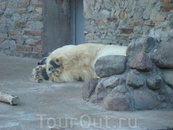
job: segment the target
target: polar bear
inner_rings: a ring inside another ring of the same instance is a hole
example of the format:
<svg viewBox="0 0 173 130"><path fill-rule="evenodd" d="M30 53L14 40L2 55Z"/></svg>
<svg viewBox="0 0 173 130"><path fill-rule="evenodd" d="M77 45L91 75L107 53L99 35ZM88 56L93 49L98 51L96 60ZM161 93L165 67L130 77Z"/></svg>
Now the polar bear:
<svg viewBox="0 0 173 130"><path fill-rule="evenodd" d="M126 51L127 47L125 46L108 45L100 44L88 43L84 43L86 44L74 45L68 45L57 49L52 52L49 56L45 58L40 62L39 62L37 67L33 69L32 75L33 73L34 79L38 82L49 82L47 81L56 82L68 82L79 81L83 81L87 79L96 78L98 77L95 72L94 66L98 58L109 55L121 55L126 56Z"/></svg>

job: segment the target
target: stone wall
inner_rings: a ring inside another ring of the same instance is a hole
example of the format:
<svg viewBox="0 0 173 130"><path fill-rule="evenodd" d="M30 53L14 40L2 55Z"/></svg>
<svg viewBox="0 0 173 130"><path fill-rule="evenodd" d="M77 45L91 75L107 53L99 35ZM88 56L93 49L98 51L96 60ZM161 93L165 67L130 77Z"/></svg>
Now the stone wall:
<svg viewBox="0 0 173 130"><path fill-rule="evenodd" d="M127 45L131 42L135 41L141 37L146 36L151 36L155 38L159 41L164 41L173 36L173 0L84 0L84 6L85 28L84 32L85 36L85 42L92 42L97 43L112 44ZM23 57L42 57L42 41L41 37L43 28L42 5L42 0L0 0L0 48L1 52L9 55L13 55Z"/></svg>
<svg viewBox="0 0 173 130"><path fill-rule="evenodd" d="M88 42L92 42L108 44L115 44L126 45L133 40L135 40L142 36L151 36L158 39L159 41L162 40L162 41L167 40L168 37L173 36L173 0L84 0L84 5L85 27L85 36L86 34L85 41Z"/></svg>
<svg viewBox="0 0 173 130"><path fill-rule="evenodd" d="M23 57L41 57L42 47L41 36L43 27L42 20L43 22L42 13L42 0L0 0L0 50L4 53L9 55L13 55Z"/></svg>

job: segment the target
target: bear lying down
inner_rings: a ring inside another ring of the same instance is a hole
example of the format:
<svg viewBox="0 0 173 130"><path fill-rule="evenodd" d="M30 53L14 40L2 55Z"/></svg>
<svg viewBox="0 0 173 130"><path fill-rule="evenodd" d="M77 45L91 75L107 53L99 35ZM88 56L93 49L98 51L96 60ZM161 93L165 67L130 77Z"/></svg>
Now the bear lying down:
<svg viewBox="0 0 173 130"><path fill-rule="evenodd" d="M121 55L125 56L127 47L123 46L107 45L100 44L86 43L87 44L75 45L68 45L57 49L52 52L48 57L44 58L39 62L37 67L33 69L32 75L33 73L34 79L38 82L46 82L50 81L55 82L65 82L80 81L84 81L84 80L98 77L95 72L94 66L98 58L109 55Z"/></svg>

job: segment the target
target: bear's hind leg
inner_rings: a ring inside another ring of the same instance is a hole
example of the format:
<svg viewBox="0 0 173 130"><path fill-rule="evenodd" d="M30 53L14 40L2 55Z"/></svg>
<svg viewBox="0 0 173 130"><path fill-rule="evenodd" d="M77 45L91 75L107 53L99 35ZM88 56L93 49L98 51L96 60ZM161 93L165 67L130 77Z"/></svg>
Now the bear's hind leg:
<svg viewBox="0 0 173 130"><path fill-rule="evenodd" d="M34 77L35 81L40 82L38 83L44 82L49 80L49 77L46 71L46 65L39 65L35 68L34 68L32 73Z"/></svg>

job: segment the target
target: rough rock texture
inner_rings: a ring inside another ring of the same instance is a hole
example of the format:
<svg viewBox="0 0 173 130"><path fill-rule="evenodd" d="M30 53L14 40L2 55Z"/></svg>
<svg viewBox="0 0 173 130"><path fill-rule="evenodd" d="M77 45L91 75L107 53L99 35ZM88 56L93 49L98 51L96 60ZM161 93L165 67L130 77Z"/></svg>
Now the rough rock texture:
<svg viewBox="0 0 173 130"><path fill-rule="evenodd" d="M129 45L130 42L133 43L143 36L148 36L156 38L158 41L162 41L166 40L170 37L173 37L173 30L172 23L173 19L172 8L173 5L171 0L148 0L150 1L142 0L83 0L84 10L83 8L84 20L84 31L85 37L84 41L88 43L118 44L119 45ZM8 0L0 0L0 43L5 42L0 48L3 52L10 55L14 55L24 57L41 57L42 45L41 33L44 28L43 24L43 16L44 10L42 11L42 0L14 0L16 1ZM148 53L154 45L153 39L148 39L147 50L144 51ZM66 9L62 12L69 12ZM68 2L71 0L65 0ZM57 22L55 20L51 22ZM61 31L60 29L55 31ZM69 37L68 35L63 37Z"/></svg>
<svg viewBox="0 0 173 130"><path fill-rule="evenodd" d="M140 0L136 1L136 0L125 1L117 0L83 0L84 9L83 13L85 18L84 21L84 26L85 42L98 43L108 44L129 45L129 42L137 41L140 37L144 36L148 36L153 37L160 41L166 40L170 37L173 37L172 18L172 5L171 0L152 0L148 1ZM3 52L10 55L14 55L24 57L41 57L42 46L42 42L41 33L43 28L43 15L44 11L42 11L42 0L16 0L15 2L11 0L0 0L0 44L5 41L0 48ZM144 51L148 53L152 48L154 44L147 44L147 50ZM147 41L153 43L152 39ZM64 10L65 13L69 10Z"/></svg>
<svg viewBox="0 0 173 130"><path fill-rule="evenodd" d="M162 86L162 79L158 74L157 76L153 76L147 77L146 85L151 89L154 90L159 90Z"/></svg>
<svg viewBox="0 0 173 130"><path fill-rule="evenodd" d="M159 42L155 39L151 37L146 37L148 38L144 38L138 42L132 43L128 46L127 53L128 63L121 60L117 60L115 64L111 64L111 67L107 67L106 63L112 63L116 61L107 61L104 56L102 61L102 57L99 64L99 68L101 65L101 71L98 72L104 72L104 78L90 80L90 82L86 81L83 86L83 90L85 90L84 97L88 98L83 98L84 100L102 105L106 110L122 111L131 110L141 110L156 109L173 108L173 81L172 79L173 75L173 71L169 67L172 62L171 57L168 51L172 51L173 49L170 50L166 44L166 48L162 45L166 42ZM116 68L117 64L121 64L125 69L122 74L111 73L114 75L105 77L106 75L110 75L110 71L109 68ZM173 44L173 40L168 42L171 48ZM167 68L168 69L162 69L161 65ZM114 58L110 58L109 60L114 60ZM165 52L161 52L162 49ZM157 52L157 55L154 53ZM166 56L166 58L163 57ZM110 66L110 64L107 65Z"/></svg>
<svg viewBox="0 0 173 130"><path fill-rule="evenodd" d="M8 55L13 55L21 57L31 57L38 58L42 57L42 43L41 39L43 26L42 5L42 0L17 0L13 1L9 0L0 0L0 50L4 53Z"/></svg>
<svg viewBox="0 0 173 130"><path fill-rule="evenodd" d="M134 100L134 105L137 110L146 109L152 109L156 108L159 104L159 99L157 99L157 95L153 92L142 90L135 90L133 95L135 96L133 96Z"/></svg>
<svg viewBox="0 0 173 130"><path fill-rule="evenodd" d="M168 87L167 86L167 90L168 94L167 94L170 101L170 104L173 105L173 90Z"/></svg>
<svg viewBox="0 0 173 130"><path fill-rule="evenodd" d="M173 77L172 79L173 75L173 71L171 70L164 70L162 71L163 73L163 78L166 83L171 87L173 88Z"/></svg>
<svg viewBox="0 0 173 130"><path fill-rule="evenodd" d="M110 44L128 45L131 41L133 42L143 36L148 36L153 37L163 41L170 37L173 33L172 22L172 0L148 0L150 1L142 0L88 0L84 0L84 6L85 28L85 35L86 33L85 42L92 42ZM147 40L152 43L147 45L149 45L145 51L148 53L153 46L153 40Z"/></svg>
<svg viewBox="0 0 173 130"><path fill-rule="evenodd" d="M128 73L127 77L126 84L132 87L137 88L141 87L145 84L145 80L146 80L144 75L143 75L139 72L135 70L132 70Z"/></svg>
<svg viewBox="0 0 173 130"><path fill-rule="evenodd" d="M164 43L160 44L158 48L154 50L154 51L151 56L152 61L160 68L165 69L172 69L173 67L173 50L172 52L173 48L173 43L171 42L166 42L168 43Z"/></svg>
<svg viewBox="0 0 173 130"><path fill-rule="evenodd" d="M83 99L88 101L88 100L93 92L94 92L95 88L98 83L98 79L88 79L90 80L86 80L83 86L86 86L84 87L83 87L82 91L82 95Z"/></svg>
<svg viewBox="0 0 173 130"><path fill-rule="evenodd" d="M155 47L158 43L158 41L152 37L148 37L147 39L146 37L146 41L145 39L143 45L142 43L144 52L149 53L151 50L152 52L153 47L154 49Z"/></svg>
<svg viewBox="0 0 173 130"><path fill-rule="evenodd" d="M106 56L99 58L96 62L95 66L96 74L100 77L106 77L111 76L116 74L120 74L124 72L125 72L126 66L126 62L127 60L125 56L115 56L117 55L113 56L114 55L110 56Z"/></svg>
<svg viewBox="0 0 173 130"><path fill-rule="evenodd" d="M126 53L127 56L129 61L133 60L135 57L136 56L141 53L148 53L146 54L150 53L149 54L156 49L159 44L158 40L153 38L154 37L143 37L139 39L137 39L139 40L135 42L131 42L128 46Z"/></svg>
<svg viewBox="0 0 173 130"><path fill-rule="evenodd" d="M111 93L106 96L103 101L103 107L108 110L121 111L128 110L129 106L129 97L125 94L118 92L113 92L115 93Z"/></svg>
<svg viewBox="0 0 173 130"><path fill-rule="evenodd" d="M115 75L117 76L114 75L112 76L99 79L99 83L97 84L97 88L114 88L119 85L124 83L125 81L122 75Z"/></svg>
<svg viewBox="0 0 173 130"><path fill-rule="evenodd" d="M129 66L132 70L133 69L144 71L150 71L152 68L152 63L149 57L146 53L141 53L138 55L130 62Z"/></svg>

